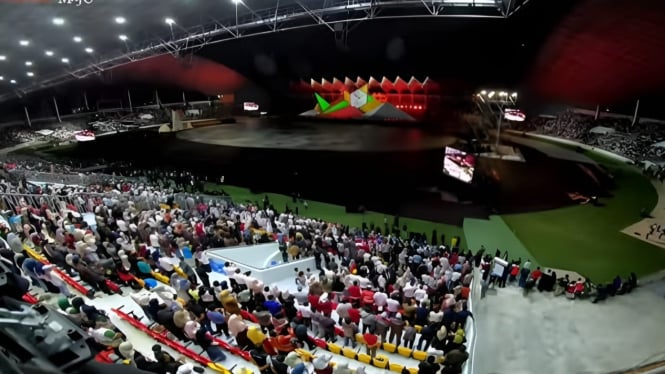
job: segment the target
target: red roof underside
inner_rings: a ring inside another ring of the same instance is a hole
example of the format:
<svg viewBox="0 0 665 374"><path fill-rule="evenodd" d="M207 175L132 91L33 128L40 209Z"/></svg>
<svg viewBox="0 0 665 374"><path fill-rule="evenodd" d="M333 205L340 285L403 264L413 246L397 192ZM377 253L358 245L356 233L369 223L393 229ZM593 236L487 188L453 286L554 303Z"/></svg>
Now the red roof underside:
<svg viewBox="0 0 665 374"><path fill-rule="evenodd" d="M154 83L174 86L193 91L198 91L208 95L214 95L234 92L247 83L246 79L240 74L222 64L197 56L189 56L177 59L170 55L160 56L136 62L116 68L113 72L114 79L138 82Z"/></svg>
<svg viewBox="0 0 665 374"><path fill-rule="evenodd" d="M613 103L661 91L665 84L665 2L656 0L587 0L574 9L553 32L543 49L530 78L535 93L549 98L583 104L594 104Z"/></svg>

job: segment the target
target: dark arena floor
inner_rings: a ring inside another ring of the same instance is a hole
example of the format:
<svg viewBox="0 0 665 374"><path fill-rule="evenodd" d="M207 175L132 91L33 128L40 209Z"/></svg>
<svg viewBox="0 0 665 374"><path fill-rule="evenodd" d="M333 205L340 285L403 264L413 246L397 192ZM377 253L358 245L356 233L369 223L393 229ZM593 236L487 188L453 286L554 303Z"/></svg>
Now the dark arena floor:
<svg viewBox="0 0 665 374"><path fill-rule="evenodd" d="M320 123L312 122L278 123L264 119L251 119L232 124L188 130L175 134L159 134L155 132L137 131L98 138L95 142L81 143L62 154L74 158L102 158L106 160L123 160L148 167L158 164L181 167L206 175L213 182L224 176L225 183L249 187L256 191L267 191L287 194L300 193L303 198L347 205L352 211L360 206L372 210L459 225L465 217L483 218L494 212L504 213L551 209L571 204L568 192L604 195L609 189L609 181L593 161L576 156L573 150L562 149L554 155L545 145L541 151L537 142L521 142L517 139L504 138L504 144L512 144L520 149L527 162L510 161L478 157L473 183L467 184L445 176L442 172L444 148L458 141L457 136L411 127L406 128L393 124L389 125L354 123Z"/></svg>

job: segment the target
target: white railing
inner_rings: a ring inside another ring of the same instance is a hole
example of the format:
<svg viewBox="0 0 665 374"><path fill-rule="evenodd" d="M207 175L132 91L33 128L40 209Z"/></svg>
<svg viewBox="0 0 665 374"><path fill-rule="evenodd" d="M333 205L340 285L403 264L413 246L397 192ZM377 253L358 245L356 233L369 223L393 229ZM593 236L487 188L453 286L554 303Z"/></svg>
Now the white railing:
<svg viewBox="0 0 665 374"><path fill-rule="evenodd" d="M475 320L475 316L467 318L467 319L464 329L467 342L467 351L469 355L469 359L464 364L462 370L463 374L474 374L474 368L473 364L475 357L475 349L477 334ZM473 315L474 311L474 306L480 299L480 283L482 279L479 268L473 268L473 278L470 287L470 291L467 303L467 308Z"/></svg>

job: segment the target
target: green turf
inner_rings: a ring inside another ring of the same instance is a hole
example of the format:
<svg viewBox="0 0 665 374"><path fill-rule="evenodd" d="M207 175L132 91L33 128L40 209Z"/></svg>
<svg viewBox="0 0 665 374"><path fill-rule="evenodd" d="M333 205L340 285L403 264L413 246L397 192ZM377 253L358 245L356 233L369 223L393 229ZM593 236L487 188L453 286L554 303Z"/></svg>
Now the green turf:
<svg viewBox="0 0 665 374"><path fill-rule="evenodd" d="M500 249L502 254L507 250L508 251L510 260L521 258L523 262L529 259L534 267L540 264L522 243L513 233L510 228L500 216L491 216L489 220L475 219L465 219L464 224L464 231L468 240L469 248L478 249L483 245L486 249L486 253L493 255L497 249Z"/></svg>
<svg viewBox="0 0 665 374"><path fill-rule="evenodd" d="M617 187L612 198L600 199L605 207L596 207L589 205L583 205L542 212L513 215L504 215L503 218L520 240L540 263L551 267L574 270L596 281L607 281L619 274L626 277L628 271L634 271L639 275L646 275L665 268L665 250L619 232L624 228L640 220L640 208L646 208L649 212L657 202L657 193L649 181L636 168L619 161L589 152L588 156L607 167L615 177Z"/></svg>
<svg viewBox="0 0 665 374"><path fill-rule="evenodd" d="M308 201L308 209L302 203L298 203L299 213L304 216L349 225L353 227L360 227L364 221L369 225L373 223L383 229L384 218L388 219L388 224L392 225L393 217L379 212L368 212L364 214L354 213L346 213L345 208L341 206L315 201ZM268 195L270 201L278 210L282 210L288 205L291 209L295 209L296 205L289 196L271 193L259 194L253 194L247 188L225 185L221 186L208 183L205 190L216 189L223 189L236 203L254 202L262 202L265 195ZM406 224L409 231L425 233L428 239L431 240L432 231L436 229L440 240L440 235L445 233L448 245L453 236L460 236L462 240L462 246L466 248L466 241L462 228L444 224L405 217L400 217L400 225Z"/></svg>

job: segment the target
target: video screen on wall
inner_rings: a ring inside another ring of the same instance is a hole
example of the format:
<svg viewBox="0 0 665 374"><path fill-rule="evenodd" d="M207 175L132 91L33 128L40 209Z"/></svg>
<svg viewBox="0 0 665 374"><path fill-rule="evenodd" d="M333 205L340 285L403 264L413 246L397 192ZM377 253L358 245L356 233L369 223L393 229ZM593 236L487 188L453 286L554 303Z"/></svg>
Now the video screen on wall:
<svg viewBox="0 0 665 374"><path fill-rule="evenodd" d="M474 173L476 161L475 156L451 147L446 147L443 165L443 172L447 175L460 180L466 183L471 183Z"/></svg>

